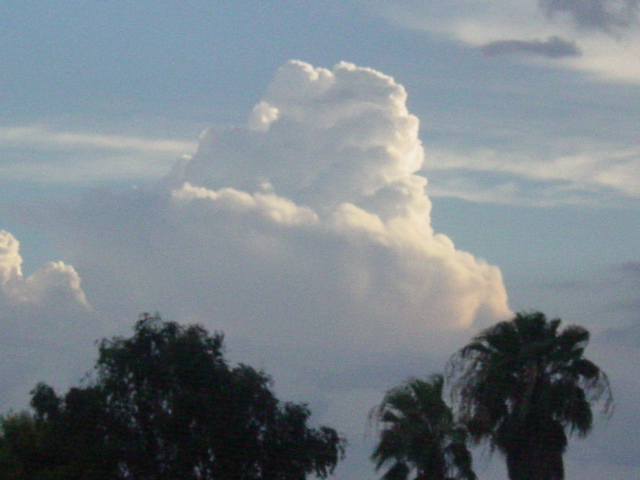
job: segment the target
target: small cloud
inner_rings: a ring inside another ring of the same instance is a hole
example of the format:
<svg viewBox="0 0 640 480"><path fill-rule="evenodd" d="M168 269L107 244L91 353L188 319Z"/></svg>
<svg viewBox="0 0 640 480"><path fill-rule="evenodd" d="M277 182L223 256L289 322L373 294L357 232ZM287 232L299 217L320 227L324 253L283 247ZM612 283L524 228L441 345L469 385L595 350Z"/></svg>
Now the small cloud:
<svg viewBox="0 0 640 480"><path fill-rule="evenodd" d="M612 33L628 27L637 22L640 0L540 0L539 5L545 14L552 19L558 15L567 15L576 25L579 29L588 30L597 30L607 33Z"/></svg>
<svg viewBox="0 0 640 480"><path fill-rule="evenodd" d="M519 55L537 56L551 58L575 57L580 56L582 52L575 42L566 40L556 36L552 36L543 41L537 39L528 41L524 40L499 40L488 43L480 47L482 53L488 56Z"/></svg>
<svg viewBox="0 0 640 480"><path fill-rule="evenodd" d="M49 262L28 277L24 277L21 270L22 258L19 252L19 242L12 234L4 230L0 230L0 302L11 304L29 303L38 305L49 302L55 304L67 303L88 308L85 295L80 286L80 278L73 267L62 262Z"/></svg>
<svg viewBox="0 0 640 480"><path fill-rule="evenodd" d="M0 409L13 408L23 408L28 402L28 393L38 381L45 380L53 385L65 387L76 381L89 366L86 360L92 357L93 341L100 336L101 323L88 303L80 284L80 277L73 267L62 262L48 262L28 277L23 275L19 241L10 233L0 229L0 344L3 354L0 358L0 389L3 393L0 403Z"/></svg>

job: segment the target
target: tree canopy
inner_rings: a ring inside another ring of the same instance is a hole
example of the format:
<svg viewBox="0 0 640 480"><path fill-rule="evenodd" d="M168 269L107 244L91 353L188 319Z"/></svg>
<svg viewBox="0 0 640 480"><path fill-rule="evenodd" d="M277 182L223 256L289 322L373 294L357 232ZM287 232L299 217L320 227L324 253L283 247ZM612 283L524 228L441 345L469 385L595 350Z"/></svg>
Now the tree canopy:
<svg viewBox="0 0 640 480"><path fill-rule="evenodd" d="M310 474L322 479L330 476L344 455L345 441L332 427L309 427L311 412L305 403L280 402L271 391L271 378L245 364L231 365L224 359L223 336L196 325L186 326L162 320L159 315L142 314L135 325L133 336L100 340L95 370L84 382L60 396L47 384L39 383L32 392L32 413L11 413L0 417L0 480L190 480L305 480ZM387 467L382 480L476 480L466 440L485 441L505 455L510 480L564 480L563 455L571 435L587 436L593 426L595 406L609 413L613 405L607 374L583 355L590 339L589 331L576 325L561 329L561 319L548 320L542 312L522 312L483 331L449 360L447 376L434 375L425 380L413 378L388 391L380 404L370 414L381 428L379 440L371 456L377 470ZM442 398L446 378L450 381L455 411Z"/></svg>
<svg viewBox="0 0 640 480"><path fill-rule="evenodd" d="M311 428L308 424L311 413L306 404L280 402L270 389L271 381L267 375L246 365L230 366L223 357L223 335L210 335L201 326L186 326L164 321L157 315L142 314L135 326L133 337L105 339L100 342L95 378L83 386L71 388L63 397L58 397L50 386L39 384L32 393L33 416L8 416L4 418L0 440L0 469L6 464L18 477L0 473L0 478L34 478L158 480L164 479L302 480L311 474L324 478L331 474L344 453L345 442L334 429L327 427ZM12 428L32 436L18 442L11 439L12 426L21 421L23 429ZM23 473L27 465L33 472Z"/></svg>
<svg viewBox="0 0 640 480"><path fill-rule="evenodd" d="M464 426L456 423L451 408L444 402L443 395L444 378L440 375L433 375L429 380L411 379L387 392L381 404L372 411L372 416L382 427L379 441L371 457L374 462L377 470L386 465L390 465L382 480L408 480L413 471L415 480L475 480L476 476L472 470L472 459L466 445L467 432Z"/></svg>
<svg viewBox="0 0 640 480"><path fill-rule="evenodd" d="M453 356L449 367L462 420L466 422L470 434L477 440L488 439L491 445L505 454L509 475L512 480L562 480L564 476L562 456L566 449L569 434L576 433L584 437L591 429L593 424L592 406L601 403L605 412L610 410L612 398L607 376L592 362L583 356L589 340L589 331L579 326L569 326L560 331L561 319L548 320L542 312L517 313L513 320L501 322L483 331L470 343Z"/></svg>

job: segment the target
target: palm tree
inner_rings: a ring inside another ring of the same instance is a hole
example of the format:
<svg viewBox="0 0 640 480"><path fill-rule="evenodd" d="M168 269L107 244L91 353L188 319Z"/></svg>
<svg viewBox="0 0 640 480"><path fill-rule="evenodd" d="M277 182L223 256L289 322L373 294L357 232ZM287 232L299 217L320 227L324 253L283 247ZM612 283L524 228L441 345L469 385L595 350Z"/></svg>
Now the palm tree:
<svg viewBox="0 0 640 480"><path fill-rule="evenodd" d="M474 440L489 440L492 448L496 448L506 456L507 468L511 480L563 480L564 472L562 456L566 449L569 435L576 433L580 436L586 436L592 428L593 420L592 406L601 401L604 412L609 412L612 405L612 397L606 374L595 364L583 357L589 338L589 332L580 326L570 326L559 332L560 319L548 320L542 312L523 312L482 332L469 344L451 358L449 375L456 378L453 390L454 396L459 402L460 414Z"/></svg>
<svg viewBox="0 0 640 480"><path fill-rule="evenodd" d="M433 375L428 381L412 379L387 392L381 404L373 410L370 415L377 423L382 425L379 442L371 456L378 471L385 464L392 464L382 478L384 480L408 480L411 471L415 472L414 480L475 480L476 476L471 469L471 456L466 446L467 433L464 427L455 424L451 408L442 399L444 380L441 375Z"/></svg>

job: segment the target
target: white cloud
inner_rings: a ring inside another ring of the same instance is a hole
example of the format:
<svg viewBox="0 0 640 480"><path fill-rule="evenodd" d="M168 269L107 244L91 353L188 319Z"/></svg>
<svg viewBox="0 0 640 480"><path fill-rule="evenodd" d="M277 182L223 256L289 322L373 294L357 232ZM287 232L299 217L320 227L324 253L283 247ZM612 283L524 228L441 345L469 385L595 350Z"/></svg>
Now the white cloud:
<svg viewBox="0 0 640 480"><path fill-rule="evenodd" d="M22 276L21 266L22 262L22 258L19 254L19 242L9 233L3 230L4 231L0 231L0 283L3 287L14 279Z"/></svg>
<svg viewBox="0 0 640 480"><path fill-rule="evenodd" d="M405 89L386 74L342 62L330 71L293 60L279 69L264 98L252 112L247 126L204 132L196 154L179 162L159 190L90 200L68 217L76 232L67 240L74 263L83 271L90 297L100 303L104 278L123 285L122 293L134 307L171 312L190 312L201 319L213 314L218 326L252 335L260 332L291 348L329 338L336 349L348 346L383 350L389 340L419 350L440 329L467 327L477 319L492 320L508 316L507 298L499 269L456 249L448 237L434 233L430 225L430 202L423 190L427 180L415 173L422 167L424 152L418 136L418 119L407 111Z"/></svg>
<svg viewBox="0 0 640 480"><path fill-rule="evenodd" d="M147 180L160 178L176 158L194 151L196 143L191 141L110 134L102 134L59 130L45 125L29 125L25 126L0 127L0 147L3 151L3 158L0 162L0 173L4 181L57 182L80 182L127 179Z"/></svg>
<svg viewBox="0 0 640 480"><path fill-rule="evenodd" d="M348 433L354 445L359 443L372 397L371 388L341 380L324 389L327 379L362 370L367 365L384 365L386 358L402 358L397 367L376 372L385 388L411 374L408 364L438 370L450 354L479 327L511 315L500 269L457 248L449 238L432 230L430 219L431 203L425 193L426 179L417 173L423 166L424 150L418 136L419 120L407 111L405 88L380 72L342 62L330 71L293 60L279 69L266 94L251 113L246 126L205 131L193 157L184 157L155 188L132 190L118 194L95 190L61 212L55 223L60 230L60 248L82 276L83 288L94 309L120 328L141 311L160 311L166 319L198 323L226 332L231 359L250 363L273 374L282 397L313 401L326 415L319 421L341 420L349 410L353 422Z"/></svg>
<svg viewBox="0 0 640 480"><path fill-rule="evenodd" d="M419 169L423 161L423 149L417 137L419 121L405 109L406 92L390 78L374 71L342 63L333 72L314 68L301 62L290 62L279 70L265 98L255 109L249 121L249 127L207 132L202 138L196 158L181 165L174 182L190 181L195 184L212 188L231 186L249 190L257 188L266 178L278 194L325 212L344 202L356 203L380 215L394 215L398 212L383 212L384 208L409 209L422 218L430 206L422 190L425 180L412 174ZM267 108L271 116L270 124L260 123ZM264 131L257 130L255 126L258 121ZM395 197L390 203L384 199Z"/></svg>
<svg viewBox="0 0 640 480"><path fill-rule="evenodd" d="M448 196L483 202L546 205L573 203L587 204L620 203L626 200L637 201L640 197L640 150L634 147L589 141L585 139L565 140L561 142L570 145L547 145L547 152L534 151L530 152L507 149L472 148L462 149L435 147L429 149L429 161L425 171L435 179L429 193L435 196ZM489 185L483 175L490 174L492 179Z"/></svg>
<svg viewBox="0 0 640 480"><path fill-rule="evenodd" d="M523 61L533 61L588 73L596 78L619 82L640 83L640 70L637 60L640 49L640 29L638 25L638 4L633 0L627 1L563 2L530 0L526 2L516 2L509 0L434 0L429 2L403 1L375 1L367 2L373 10L398 26L432 33L479 48L502 42L510 42L508 52L516 54L515 46L520 45ZM541 51L541 44L554 38L575 48L566 55L557 55L557 48L550 54L531 56L531 49Z"/></svg>
<svg viewBox="0 0 640 480"><path fill-rule="evenodd" d="M389 357L403 359L396 368L377 371L379 393L412 372L410 365L435 370L478 327L511 315L500 269L456 248L448 237L434 232L430 224L430 202L424 191L426 179L418 175L425 154L418 136L418 121L405 107L406 92L390 76L342 62L330 71L299 62L290 62L282 67L244 126L205 132L193 159L184 158L156 188L116 194L94 192L65 213L61 235L63 250L82 275L84 289L95 310L121 324L140 311L160 311L166 319L198 323L226 332L231 358L258 366L273 374L281 396L310 401L321 407L319 420L331 423L342 419L346 410L362 429L348 432L356 453L371 404L349 404L350 399L371 399L371 390L345 380L326 386L327 378L342 378L346 372L358 372L368 365L384 365Z"/></svg>
<svg viewBox="0 0 640 480"><path fill-rule="evenodd" d="M93 342L101 332L98 322L88 303L80 286L80 277L73 267L62 262L48 262L26 278L22 272L22 258L19 251L19 242L12 234L0 229L0 344L2 348L0 386L3 392L0 404L2 408L25 408L28 404L28 393L38 381L45 380L55 385L67 387L91 366L88 361L92 356Z"/></svg>
<svg viewBox="0 0 640 480"><path fill-rule="evenodd" d="M192 149L194 145L190 142L177 140L158 139L113 135L57 131L44 126L30 125L31 126L8 127L0 127L0 143L19 145L24 144L54 146L69 148L93 148L115 150L147 152L167 152L177 155Z"/></svg>
<svg viewBox="0 0 640 480"><path fill-rule="evenodd" d="M47 302L56 303L67 303L89 308L83 291L80 286L80 278L74 268L61 262L48 262L31 275L25 278L22 273L22 258L19 252L19 242L12 234L4 230L0 230L0 283L3 295L2 301L10 304L23 303L32 303L40 305Z"/></svg>

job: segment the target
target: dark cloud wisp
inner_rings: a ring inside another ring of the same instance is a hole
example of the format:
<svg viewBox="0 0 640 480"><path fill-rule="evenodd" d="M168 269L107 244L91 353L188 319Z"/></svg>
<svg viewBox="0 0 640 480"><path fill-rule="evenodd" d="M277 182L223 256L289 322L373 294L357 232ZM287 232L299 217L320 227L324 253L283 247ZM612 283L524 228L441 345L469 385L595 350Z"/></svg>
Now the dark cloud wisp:
<svg viewBox="0 0 640 480"><path fill-rule="evenodd" d="M613 33L629 26L637 22L640 0L539 0L540 7L549 18L564 14L568 15L579 28L586 30L599 30L608 33Z"/></svg>
<svg viewBox="0 0 640 480"><path fill-rule="evenodd" d="M543 41L537 39L528 41L520 40L500 40L488 43L480 47L482 52L488 56L517 55L538 56L555 59L553 58L573 57L580 56L582 52L575 42L569 41L556 36L552 36Z"/></svg>

